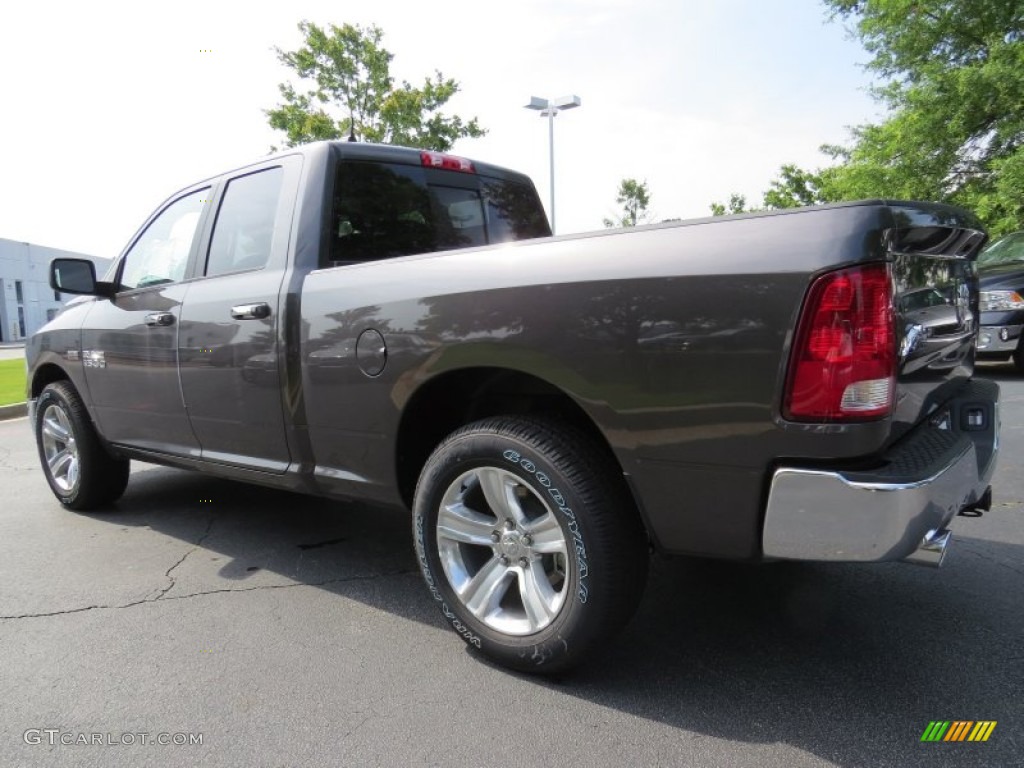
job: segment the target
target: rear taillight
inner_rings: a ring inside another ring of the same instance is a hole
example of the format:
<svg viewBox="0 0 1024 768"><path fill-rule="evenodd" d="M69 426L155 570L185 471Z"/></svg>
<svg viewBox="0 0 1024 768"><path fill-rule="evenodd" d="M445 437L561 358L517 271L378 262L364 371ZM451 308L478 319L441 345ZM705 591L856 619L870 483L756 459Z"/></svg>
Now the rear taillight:
<svg viewBox="0 0 1024 768"><path fill-rule="evenodd" d="M475 168L472 162L468 159L451 155L429 151L423 151L420 153L421 159L421 164L424 166L471 173L475 173Z"/></svg>
<svg viewBox="0 0 1024 768"><path fill-rule="evenodd" d="M887 264L870 264L823 275L813 283L800 316L791 357L783 408L783 417L793 421L840 422L876 419L890 414L894 398L896 367L896 348L892 286Z"/></svg>

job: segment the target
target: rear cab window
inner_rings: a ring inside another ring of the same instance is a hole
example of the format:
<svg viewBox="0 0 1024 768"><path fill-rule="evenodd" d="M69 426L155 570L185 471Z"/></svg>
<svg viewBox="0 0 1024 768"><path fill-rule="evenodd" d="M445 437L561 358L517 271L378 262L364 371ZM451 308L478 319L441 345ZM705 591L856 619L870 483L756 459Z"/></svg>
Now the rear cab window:
<svg viewBox="0 0 1024 768"><path fill-rule="evenodd" d="M342 158L337 165L330 222L328 263L322 266L334 266L550 235L550 230L534 188L517 180L396 163Z"/></svg>

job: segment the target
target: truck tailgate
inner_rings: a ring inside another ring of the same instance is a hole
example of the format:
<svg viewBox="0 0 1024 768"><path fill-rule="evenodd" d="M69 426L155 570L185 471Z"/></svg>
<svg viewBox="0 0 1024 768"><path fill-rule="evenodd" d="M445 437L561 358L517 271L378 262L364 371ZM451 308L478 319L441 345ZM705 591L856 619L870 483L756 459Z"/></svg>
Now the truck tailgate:
<svg viewBox="0 0 1024 768"><path fill-rule="evenodd" d="M985 240L985 235L977 221L963 211L943 206L928 206L917 204L892 204L893 227L884 235L892 263L898 358L896 398L890 442L897 439L960 391L973 374L976 340L979 323L979 293L975 259Z"/></svg>

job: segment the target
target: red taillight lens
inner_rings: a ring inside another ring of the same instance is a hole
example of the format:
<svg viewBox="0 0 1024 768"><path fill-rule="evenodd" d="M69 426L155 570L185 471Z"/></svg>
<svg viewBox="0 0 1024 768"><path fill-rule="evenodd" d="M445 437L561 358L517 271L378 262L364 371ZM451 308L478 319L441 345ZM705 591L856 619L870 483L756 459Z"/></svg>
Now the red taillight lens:
<svg viewBox="0 0 1024 768"><path fill-rule="evenodd" d="M789 420L823 422L868 420L887 416L891 411L894 397L896 368L896 348L891 281L887 264L872 264L825 274L812 284L799 321L791 358L782 416Z"/></svg>
<svg viewBox="0 0 1024 768"><path fill-rule="evenodd" d="M475 169L473 163L468 159L436 152L426 151L420 152L421 160L421 164L424 166L471 173L475 173Z"/></svg>

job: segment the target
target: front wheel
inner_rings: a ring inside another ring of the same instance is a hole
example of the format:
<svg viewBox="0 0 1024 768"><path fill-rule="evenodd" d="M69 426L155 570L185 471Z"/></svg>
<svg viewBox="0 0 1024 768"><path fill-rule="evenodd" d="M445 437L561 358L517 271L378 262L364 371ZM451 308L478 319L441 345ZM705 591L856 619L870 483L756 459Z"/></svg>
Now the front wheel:
<svg viewBox="0 0 1024 768"><path fill-rule="evenodd" d="M450 624L463 640L504 666L527 671L556 672L576 663L621 627L634 612L645 584L648 560L646 536L614 463L583 434L569 427L518 417L499 417L476 422L453 433L434 451L421 474L414 502L414 531L419 562L430 591Z"/></svg>
<svg viewBox="0 0 1024 768"><path fill-rule="evenodd" d="M83 402L74 387L68 381L59 381L45 387L37 400L34 426L42 469L54 494L64 506L77 510L90 510L111 503L123 494L129 478L129 463L127 459L111 456L100 441Z"/></svg>

